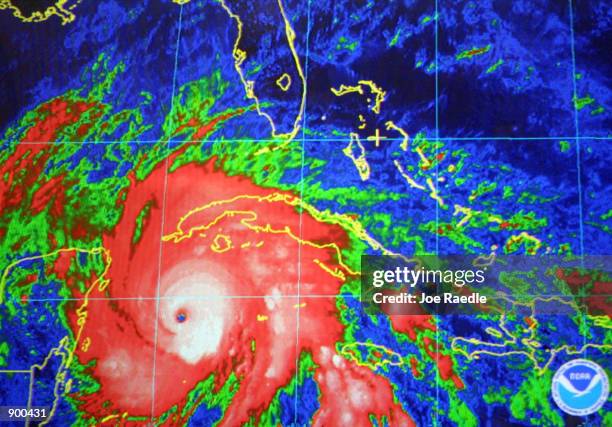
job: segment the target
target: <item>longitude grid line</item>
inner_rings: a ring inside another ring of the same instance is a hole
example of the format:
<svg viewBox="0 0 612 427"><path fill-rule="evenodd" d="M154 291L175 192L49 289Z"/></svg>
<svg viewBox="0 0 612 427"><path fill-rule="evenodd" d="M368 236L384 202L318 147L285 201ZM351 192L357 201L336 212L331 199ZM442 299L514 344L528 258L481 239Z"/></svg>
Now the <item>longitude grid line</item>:
<svg viewBox="0 0 612 427"><path fill-rule="evenodd" d="M161 272L162 250L162 240L165 222L165 214L167 190L168 178L169 154L168 152L164 161L165 167L161 216L160 237L160 246L159 250L156 294L154 336L151 393L151 415L150 422L154 424L156 373L156 359L158 339L158 327L159 317L160 295ZM178 69L178 57L180 46L180 42L182 22L183 6L181 3L179 13L177 35L174 67L172 81L171 106L170 111L173 111L175 96L177 71ZM166 145L169 151L171 141L167 140Z"/></svg>
<svg viewBox="0 0 612 427"><path fill-rule="evenodd" d="M574 108L575 135L576 145L576 157L577 179L579 202L579 234L581 259L583 262L584 252L584 233L583 210L582 184L581 171L581 147L580 142L581 138L580 133L578 111L575 100L577 99L576 67L575 46L573 7L573 0L569 0L570 35L572 66L573 97L572 101Z"/></svg>
<svg viewBox="0 0 612 427"><path fill-rule="evenodd" d="M304 100L302 126L301 151L300 188L300 199L303 204L304 186L305 149L307 118L308 77L309 55L309 42L311 26L311 0L307 0L307 16L306 39L306 54L304 66ZM296 315L296 339L295 350L296 354L295 371L296 385L294 399L294 425L297 425L298 415L298 403L299 371L299 361L300 357L299 348L300 305L301 283L301 270L302 266L301 259L302 254L301 247L301 243L298 243L298 250L297 306ZM300 205L299 220L299 235L301 241L303 236L303 207Z"/></svg>
<svg viewBox="0 0 612 427"><path fill-rule="evenodd" d="M35 374L34 369L32 366L30 369L29 381L28 394L28 399L26 408L27 408L29 413L34 397L34 388ZM26 417L25 423L25 427L29 427L30 423L30 418L28 414Z"/></svg>
<svg viewBox="0 0 612 427"><path fill-rule="evenodd" d="M435 158L437 159L438 155L439 131L439 101L438 103L439 89L438 58L439 15L438 4L438 0L435 0L434 9L435 20L434 31L434 61L435 91L434 95L435 117ZM435 252L437 257L439 254L439 235L437 231L439 227L439 202L435 199ZM435 425L439 425L438 414L440 405L439 402L439 372L436 375L436 393L435 420ZM436 365L439 371L439 332L438 317L437 314L435 318L436 330ZM439 162L440 161L436 160L435 178L435 188L436 194L438 194ZM436 315L438 307L436 305Z"/></svg>
<svg viewBox="0 0 612 427"><path fill-rule="evenodd" d="M579 120L578 113L578 109L576 104L577 96L576 69L575 40L574 27L573 0L568 0L569 12L570 36L570 45L572 65L572 82L573 86L572 103L574 107L575 141L576 165L576 170L578 193L579 217L579 238L581 267L584 267L584 233L583 210L583 197L581 171L581 152ZM587 340L586 321L586 306L582 314L583 332L583 341L584 357L588 356L586 345Z"/></svg>

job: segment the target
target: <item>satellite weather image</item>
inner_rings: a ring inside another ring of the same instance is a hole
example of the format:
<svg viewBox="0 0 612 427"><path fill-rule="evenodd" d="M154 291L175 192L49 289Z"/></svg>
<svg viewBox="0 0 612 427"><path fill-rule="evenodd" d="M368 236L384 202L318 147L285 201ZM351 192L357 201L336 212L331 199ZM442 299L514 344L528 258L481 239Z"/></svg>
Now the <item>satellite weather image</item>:
<svg viewBox="0 0 612 427"><path fill-rule="evenodd" d="M587 0L0 0L0 425L13 426L612 426L612 113L612 2Z"/></svg>

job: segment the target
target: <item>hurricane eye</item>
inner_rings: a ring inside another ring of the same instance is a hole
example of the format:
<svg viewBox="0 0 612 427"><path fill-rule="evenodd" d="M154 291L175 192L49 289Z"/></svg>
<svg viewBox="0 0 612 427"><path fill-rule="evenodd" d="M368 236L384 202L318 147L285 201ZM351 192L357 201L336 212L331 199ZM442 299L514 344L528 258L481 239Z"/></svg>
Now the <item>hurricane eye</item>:
<svg viewBox="0 0 612 427"><path fill-rule="evenodd" d="M186 313L182 312L178 312L176 315L176 321L180 323L182 323L186 321L187 317Z"/></svg>

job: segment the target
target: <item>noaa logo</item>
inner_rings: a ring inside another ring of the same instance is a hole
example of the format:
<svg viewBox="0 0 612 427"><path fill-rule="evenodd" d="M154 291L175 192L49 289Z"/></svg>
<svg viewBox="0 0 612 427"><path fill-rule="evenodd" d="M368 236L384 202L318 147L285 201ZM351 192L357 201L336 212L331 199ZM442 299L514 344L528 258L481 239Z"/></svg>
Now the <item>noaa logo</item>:
<svg viewBox="0 0 612 427"><path fill-rule="evenodd" d="M609 383L608 378L604 370L597 364L588 360L582 359L576 359L562 365L555 374L552 380L552 392L553 398L557 405L566 413L577 416L585 416L593 413L600 409L607 400L609 393Z"/></svg>

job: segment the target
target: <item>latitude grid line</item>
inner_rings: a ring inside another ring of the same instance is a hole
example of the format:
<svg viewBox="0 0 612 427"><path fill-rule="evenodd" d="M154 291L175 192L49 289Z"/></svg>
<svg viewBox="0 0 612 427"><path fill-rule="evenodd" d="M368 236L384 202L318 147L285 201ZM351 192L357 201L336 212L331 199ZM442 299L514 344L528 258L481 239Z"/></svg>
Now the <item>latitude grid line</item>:
<svg viewBox="0 0 612 427"><path fill-rule="evenodd" d="M151 394L151 414L150 421L151 425L155 425L155 402L156 372L157 368L156 363L158 339L159 308L160 304L161 270L163 245L162 245L165 221L165 212L168 186L169 152L164 161L165 172L164 173L163 196L161 214L161 219L158 264L156 295L154 333L154 343L153 348L152 371ZM181 4L179 10L178 24L175 54L174 70L172 76L172 86L170 112L172 112L174 106L178 65L178 59L179 55L183 9L183 4ZM170 141L165 141L165 147L169 149Z"/></svg>
<svg viewBox="0 0 612 427"><path fill-rule="evenodd" d="M297 298L298 294L270 295L265 295L208 295L204 296L200 295L176 295L161 297L145 297L141 296L125 297L98 297L62 298L58 297L54 298L29 298L27 302L35 302L39 303L50 302L75 301L131 301L180 300L184 299L195 300L243 299L283 298L292 299ZM516 299L521 297L542 298L552 298L557 297L561 298L576 299L576 295L564 294L553 294L508 294L504 297ZM352 294L300 294L300 298L307 299L338 298L352 298L361 302L361 298ZM602 293L600 294L591 294L590 297L612 297L611 293ZM487 295L487 297L494 300L501 299L507 299L502 296ZM19 304L20 300L9 300Z"/></svg>
<svg viewBox="0 0 612 427"><path fill-rule="evenodd" d="M534 136L515 137L507 136L459 136L455 137L451 136L439 136L435 139L439 141L475 142L484 141L484 142L505 141L531 141L542 142L562 140L592 140L603 141L612 143L612 135L608 136ZM82 145L89 144L123 144L130 143L144 145L154 145L163 142L170 142L160 139L154 140L94 140L72 141L14 141L13 143L19 145L45 145L78 144ZM229 144L249 142L255 144L273 142L283 142L283 139L267 138L237 138L233 139L216 139L186 140L176 141L177 144L209 144L225 143ZM299 138L300 141L329 143L340 142L348 142L351 138L348 136L341 138ZM381 141L399 142L403 141L403 137L386 137Z"/></svg>

